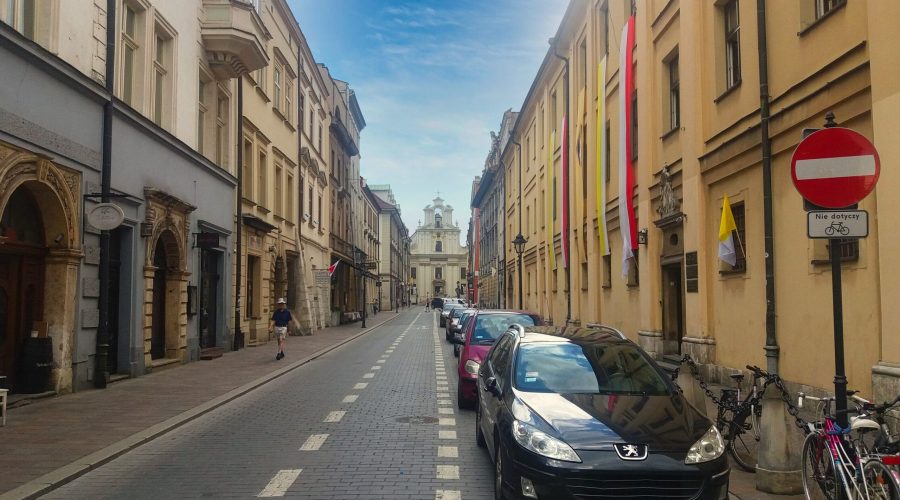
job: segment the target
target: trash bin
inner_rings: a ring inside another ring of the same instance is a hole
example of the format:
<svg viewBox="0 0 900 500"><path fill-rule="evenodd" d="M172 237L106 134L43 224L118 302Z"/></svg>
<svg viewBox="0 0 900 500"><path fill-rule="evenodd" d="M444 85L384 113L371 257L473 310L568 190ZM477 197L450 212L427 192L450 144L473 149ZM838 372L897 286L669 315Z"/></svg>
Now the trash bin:
<svg viewBox="0 0 900 500"><path fill-rule="evenodd" d="M40 393L48 390L53 362L52 338L48 337L40 338L26 337L23 347L23 352L17 391L21 393Z"/></svg>

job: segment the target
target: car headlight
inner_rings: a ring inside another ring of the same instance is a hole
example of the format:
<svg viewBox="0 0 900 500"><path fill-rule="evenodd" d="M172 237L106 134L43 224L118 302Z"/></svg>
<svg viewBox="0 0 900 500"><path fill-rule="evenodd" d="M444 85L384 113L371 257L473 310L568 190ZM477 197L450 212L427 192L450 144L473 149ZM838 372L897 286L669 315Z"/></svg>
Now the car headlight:
<svg viewBox="0 0 900 500"><path fill-rule="evenodd" d="M576 453L569 445L562 441L552 437L530 425L518 420L512 420L512 433L516 441L522 446L528 450L543 456L554 459L571 462L581 462L580 457Z"/></svg>
<svg viewBox="0 0 900 500"><path fill-rule="evenodd" d="M472 374L477 374L480 368L480 363L473 360L467 360L464 365L464 369L467 373Z"/></svg>
<svg viewBox="0 0 900 500"><path fill-rule="evenodd" d="M685 464L694 464L706 462L719 458L725 452L725 443L718 429L714 426L696 442L691 447L685 460Z"/></svg>

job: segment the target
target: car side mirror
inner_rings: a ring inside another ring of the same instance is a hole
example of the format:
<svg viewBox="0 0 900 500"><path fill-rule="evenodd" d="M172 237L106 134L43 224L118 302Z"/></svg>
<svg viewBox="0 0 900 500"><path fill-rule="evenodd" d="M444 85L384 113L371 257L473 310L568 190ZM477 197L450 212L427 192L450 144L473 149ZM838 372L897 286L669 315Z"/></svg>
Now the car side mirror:
<svg viewBox="0 0 900 500"><path fill-rule="evenodd" d="M502 392L499 387L497 383L496 378L491 376L486 379L486 387L488 391L496 397L499 398L502 396Z"/></svg>

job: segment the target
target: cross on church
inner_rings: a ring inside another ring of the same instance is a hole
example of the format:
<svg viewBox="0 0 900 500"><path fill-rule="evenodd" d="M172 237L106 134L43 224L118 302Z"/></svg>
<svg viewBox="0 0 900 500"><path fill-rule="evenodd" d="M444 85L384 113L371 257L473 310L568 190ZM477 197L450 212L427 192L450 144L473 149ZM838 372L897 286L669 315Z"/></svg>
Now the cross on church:
<svg viewBox="0 0 900 500"><path fill-rule="evenodd" d="M436 194L439 199L440 195L440 193L439 189L436 193Z"/></svg>

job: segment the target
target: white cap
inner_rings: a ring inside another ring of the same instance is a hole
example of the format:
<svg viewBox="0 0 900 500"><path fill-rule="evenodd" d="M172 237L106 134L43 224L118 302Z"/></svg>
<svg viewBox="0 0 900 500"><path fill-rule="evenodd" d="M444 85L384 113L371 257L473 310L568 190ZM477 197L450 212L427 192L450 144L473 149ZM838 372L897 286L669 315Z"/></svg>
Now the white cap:
<svg viewBox="0 0 900 500"><path fill-rule="evenodd" d="M277 304L286 304L286 300L284 298L280 298L277 300Z"/></svg>

